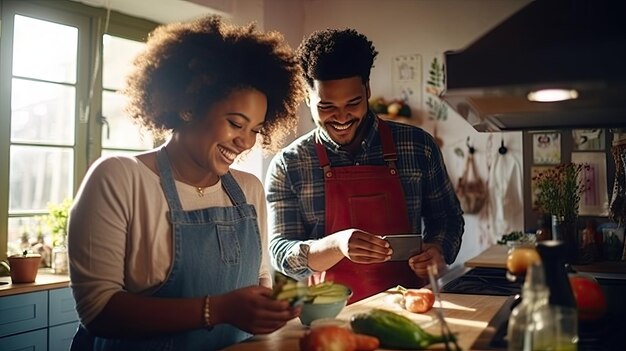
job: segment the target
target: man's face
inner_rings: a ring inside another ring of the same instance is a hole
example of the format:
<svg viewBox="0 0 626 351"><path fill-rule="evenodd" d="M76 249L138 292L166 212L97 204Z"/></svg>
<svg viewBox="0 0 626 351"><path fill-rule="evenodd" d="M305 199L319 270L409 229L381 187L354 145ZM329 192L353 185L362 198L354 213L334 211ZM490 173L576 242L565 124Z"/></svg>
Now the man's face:
<svg viewBox="0 0 626 351"><path fill-rule="evenodd" d="M369 85L363 83L359 76L341 79L320 81L315 79L313 88L309 90L309 94L307 102L310 108L312 116L316 124L325 131L333 141L340 145L345 145L350 143L354 139L358 127L367 113L370 92Z"/></svg>

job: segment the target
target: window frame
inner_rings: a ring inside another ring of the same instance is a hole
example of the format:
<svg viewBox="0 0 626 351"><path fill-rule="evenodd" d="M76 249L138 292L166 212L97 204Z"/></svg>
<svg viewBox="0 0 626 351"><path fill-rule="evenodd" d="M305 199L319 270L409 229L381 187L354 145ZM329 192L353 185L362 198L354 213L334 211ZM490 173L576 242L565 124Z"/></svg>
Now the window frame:
<svg viewBox="0 0 626 351"><path fill-rule="evenodd" d="M159 23L112 11L107 15L107 10L67 0L48 1L40 0L0 0L0 178L0 259L5 260L8 246L9 195L10 173L11 120L11 94L13 43L13 27L15 14L78 27L78 48L75 116L76 120L73 148L74 155L73 176L74 181L72 196L75 195L90 164L100 156L102 126L100 117L102 113L102 61L103 35L107 34L128 39L145 42L149 34ZM95 66L94 57L98 62L98 68L94 76ZM83 115L89 105L88 116ZM93 83L93 92L89 92Z"/></svg>

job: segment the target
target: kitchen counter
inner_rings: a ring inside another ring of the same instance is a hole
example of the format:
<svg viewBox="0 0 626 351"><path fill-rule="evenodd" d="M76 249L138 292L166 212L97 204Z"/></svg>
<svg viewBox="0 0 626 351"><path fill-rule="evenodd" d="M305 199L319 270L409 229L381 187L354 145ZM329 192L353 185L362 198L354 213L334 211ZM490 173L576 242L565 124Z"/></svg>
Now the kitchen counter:
<svg viewBox="0 0 626 351"><path fill-rule="evenodd" d="M0 297L25 293L46 290L67 287L69 286L69 276L67 275L54 274L46 271L45 269L41 269L38 273L35 282L31 283L12 284L10 276L0 277Z"/></svg>
<svg viewBox="0 0 626 351"><path fill-rule="evenodd" d="M450 329L457 335L459 344L463 350L480 350L473 346L478 338L489 338L489 332L488 323L509 298L501 296L451 294L441 293L443 304L443 312ZM429 332L436 334L440 334L440 325L436 320L434 308L424 314L411 313L403 309L400 304L401 295L393 293L383 292L347 306L342 311L337 318L348 322L353 314L366 312L374 308L384 308L403 315L413 320ZM282 328L271 334L253 337L247 341L228 347L223 351L265 351L298 350L298 342L307 329L297 318L290 321ZM444 350L443 344L432 345L431 349Z"/></svg>
<svg viewBox="0 0 626 351"><path fill-rule="evenodd" d="M616 279L626 280L626 261L600 261L585 265L572 265L572 267L575 271L589 274L597 278ZM499 268L506 269L507 250L507 246L503 245L493 245L474 258L472 258L465 262L465 267L472 267Z"/></svg>

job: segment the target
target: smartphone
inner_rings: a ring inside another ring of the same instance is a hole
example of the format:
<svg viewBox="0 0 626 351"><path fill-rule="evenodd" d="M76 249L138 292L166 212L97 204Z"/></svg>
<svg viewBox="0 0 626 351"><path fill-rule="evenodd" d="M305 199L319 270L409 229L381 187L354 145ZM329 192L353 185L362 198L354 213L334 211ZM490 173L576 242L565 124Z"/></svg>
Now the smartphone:
<svg viewBox="0 0 626 351"><path fill-rule="evenodd" d="M407 260L411 257L416 255L420 253L422 249L422 244L423 236L420 234L398 234L396 235L391 235L383 236L382 238L389 242L390 246L393 251L390 261L402 261Z"/></svg>

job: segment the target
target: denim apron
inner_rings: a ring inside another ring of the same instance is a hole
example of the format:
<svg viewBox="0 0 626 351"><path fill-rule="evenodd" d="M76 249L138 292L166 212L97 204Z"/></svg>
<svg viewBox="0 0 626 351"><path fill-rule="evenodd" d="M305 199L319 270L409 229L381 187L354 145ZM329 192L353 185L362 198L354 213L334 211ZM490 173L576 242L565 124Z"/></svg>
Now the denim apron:
<svg viewBox="0 0 626 351"><path fill-rule="evenodd" d="M221 177L222 186L234 204L230 207L216 207L190 211L182 210L168 158L163 147L157 153L157 158L162 187L170 209L169 216L172 224L173 244L173 261L167 280L151 296L165 298L188 298L222 294L241 288L259 284L259 273L261 262L261 245L256 212L254 206L246 203L245 196L230 172ZM219 350L252 336L227 323L213 327L210 331L202 328L186 332L169 334L139 339L108 339L95 337L94 350L187 350Z"/></svg>
<svg viewBox="0 0 626 351"><path fill-rule="evenodd" d="M379 235L409 234L411 230L404 194L395 163L397 156L392 134L387 124L379 118L379 129L385 165L363 165L339 167L331 167L325 147L320 143L316 143L316 150L325 179L325 231L327 235L349 228L355 228ZM399 284L408 288L423 286L423 283L410 268L407 261L391 261L373 264L355 264L347 258L344 258L325 272L325 279L345 284L351 287L353 294L348 303L355 302Z"/></svg>

